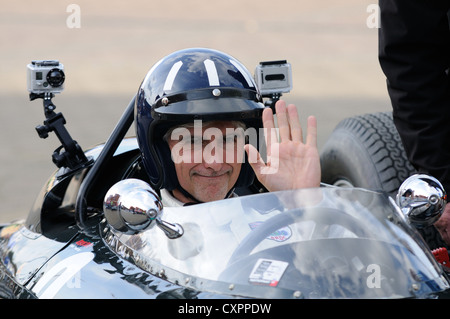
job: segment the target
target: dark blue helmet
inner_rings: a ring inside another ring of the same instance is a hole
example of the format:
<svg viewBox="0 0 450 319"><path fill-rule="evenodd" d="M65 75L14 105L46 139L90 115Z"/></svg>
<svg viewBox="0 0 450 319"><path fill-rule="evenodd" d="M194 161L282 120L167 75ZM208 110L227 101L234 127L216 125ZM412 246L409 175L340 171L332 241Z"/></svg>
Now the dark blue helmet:
<svg viewBox="0 0 450 319"><path fill-rule="evenodd" d="M249 127L254 127L258 131L262 125L261 116L264 106L255 83L250 73L242 64L232 57L224 53L214 50L202 48L193 48L175 52L163 58L152 67L141 84L137 95L135 111L136 119L136 133L143 160L143 164L150 179L151 185L157 189L164 188L172 190L179 186L170 152L168 145L163 139L164 134L172 127L197 120L207 121L218 120L242 121ZM253 182L254 173L249 164L244 162L235 187L249 186Z"/></svg>

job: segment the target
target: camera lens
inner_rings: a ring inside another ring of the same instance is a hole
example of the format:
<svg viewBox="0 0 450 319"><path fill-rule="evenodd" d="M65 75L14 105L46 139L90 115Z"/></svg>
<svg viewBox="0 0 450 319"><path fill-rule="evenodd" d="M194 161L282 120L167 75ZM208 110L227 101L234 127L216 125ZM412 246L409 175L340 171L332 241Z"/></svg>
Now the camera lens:
<svg viewBox="0 0 450 319"><path fill-rule="evenodd" d="M53 87L57 87L61 86L64 82L65 78L64 72L61 69L55 68L51 70L48 73L46 78L48 83Z"/></svg>

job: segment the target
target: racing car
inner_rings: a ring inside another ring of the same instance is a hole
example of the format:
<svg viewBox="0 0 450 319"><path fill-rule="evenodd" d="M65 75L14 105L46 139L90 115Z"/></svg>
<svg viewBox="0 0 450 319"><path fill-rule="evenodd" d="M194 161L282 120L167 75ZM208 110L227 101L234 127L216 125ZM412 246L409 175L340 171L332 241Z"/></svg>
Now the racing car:
<svg viewBox="0 0 450 319"><path fill-rule="evenodd" d="M390 298L447 298L449 287L448 250L432 250L419 231L431 225L441 214L446 202L446 196L441 184L431 176L417 175L407 162L389 113L371 114L344 120L332 134L321 155L323 180L321 187L268 193L260 185L236 191L240 196L218 201L180 207L163 207L156 189L151 187L141 163L141 154L135 137L125 137L133 122L136 96L132 98L107 141L84 152L64 128L65 120L61 113L55 113L52 93L33 92L30 99L43 99L46 121L37 130L41 138L54 131L62 143L52 156L57 168L44 185L26 219L0 225L0 298L119 298L180 299L251 298L283 299ZM38 62L30 66L30 72L45 69L60 83L64 75L53 70L61 65L53 62ZM267 104L271 106L279 95L269 96Z"/></svg>

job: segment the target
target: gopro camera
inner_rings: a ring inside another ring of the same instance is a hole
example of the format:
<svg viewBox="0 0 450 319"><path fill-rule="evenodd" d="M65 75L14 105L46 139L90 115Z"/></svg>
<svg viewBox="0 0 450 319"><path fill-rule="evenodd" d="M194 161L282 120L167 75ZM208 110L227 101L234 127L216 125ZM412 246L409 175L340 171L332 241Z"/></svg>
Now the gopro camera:
<svg viewBox="0 0 450 319"><path fill-rule="evenodd" d="M63 91L64 87L65 76L64 71L64 66L56 60L36 60L27 65L27 87L29 92L34 94L49 93L60 93Z"/></svg>
<svg viewBox="0 0 450 319"><path fill-rule="evenodd" d="M262 62L256 67L255 74L255 80L260 90L260 92L263 96L267 96L276 95L289 92L292 88L292 74L291 65L285 60L281 60L275 61Z"/></svg>

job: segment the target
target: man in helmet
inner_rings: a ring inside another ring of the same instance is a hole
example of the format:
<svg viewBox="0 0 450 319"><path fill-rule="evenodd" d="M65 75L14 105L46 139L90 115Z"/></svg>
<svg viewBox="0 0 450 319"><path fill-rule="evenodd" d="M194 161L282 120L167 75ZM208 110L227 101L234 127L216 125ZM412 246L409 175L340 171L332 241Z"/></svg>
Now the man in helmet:
<svg viewBox="0 0 450 319"><path fill-rule="evenodd" d="M238 187L247 187L253 183L255 175L269 191L320 186L320 162L316 142L316 121L314 117L308 118L307 141L303 143L302 131L295 105L286 106L284 101L277 102L276 109L280 140L274 139L274 117L270 108L265 108L252 77L245 67L233 57L218 51L207 49L188 49L172 53L154 65L140 86L136 101L136 132L144 167L154 188L160 191L164 205L179 205L223 199L233 195L233 190ZM267 143L267 158L264 162L258 150L258 143L249 144L244 141L250 131L256 135L258 142L265 128Z"/></svg>

